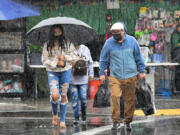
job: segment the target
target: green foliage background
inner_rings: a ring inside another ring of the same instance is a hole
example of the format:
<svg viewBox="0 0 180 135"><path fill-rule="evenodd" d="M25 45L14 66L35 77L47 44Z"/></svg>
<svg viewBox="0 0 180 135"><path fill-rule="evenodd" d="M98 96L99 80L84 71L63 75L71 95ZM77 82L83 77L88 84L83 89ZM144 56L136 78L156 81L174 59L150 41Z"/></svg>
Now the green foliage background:
<svg viewBox="0 0 180 135"><path fill-rule="evenodd" d="M128 33L133 35L135 26L136 20L138 17L140 7L144 6L154 8L162 8L167 10L172 11L179 9L180 11L180 7L178 3L175 3L173 6L166 3L167 2L160 1L156 3L152 2L152 0L146 0L146 2L142 2L136 3L132 2L128 5L126 1L120 3L120 8L118 9L110 9L112 10L107 9L107 5L106 2L98 2L90 3L90 5L88 5L84 2L78 2L74 4L70 3L69 2L69 6L65 5L55 5L54 7L50 7L46 6L41 9L41 16L31 17L28 18L27 23L27 28L28 30L42 20L50 17L61 16L73 17L83 21L88 24L93 28L95 29L97 33L101 35L105 34L107 25L108 24L106 20L106 15L109 14L113 17L112 18L111 24L112 24L118 21L122 21L126 24Z"/></svg>

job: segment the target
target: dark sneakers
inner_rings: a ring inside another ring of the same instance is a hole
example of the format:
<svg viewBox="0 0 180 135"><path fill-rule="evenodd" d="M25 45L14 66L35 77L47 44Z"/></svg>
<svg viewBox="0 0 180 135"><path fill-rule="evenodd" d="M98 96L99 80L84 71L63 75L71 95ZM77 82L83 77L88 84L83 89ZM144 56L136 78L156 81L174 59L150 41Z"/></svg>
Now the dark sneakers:
<svg viewBox="0 0 180 135"><path fill-rule="evenodd" d="M84 111L82 111L82 121L86 121L86 112Z"/></svg>
<svg viewBox="0 0 180 135"><path fill-rule="evenodd" d="M79 118L75 118L75 120L73 122L74 125L78 125L79 123Z"/></svg>
<svg viewBox="0 0 180 135"><path fill-rule="evenodd" d="M124 126L127 131L131 131L131 124L129 123L125 123Z"/></svg>
<svg viewBox="0 0 180 135"><path fill-rule="evenodd" d="M113 122L113 126L112 126L111 130L117 130L120 125L121 124L117 122Z"/></svg>

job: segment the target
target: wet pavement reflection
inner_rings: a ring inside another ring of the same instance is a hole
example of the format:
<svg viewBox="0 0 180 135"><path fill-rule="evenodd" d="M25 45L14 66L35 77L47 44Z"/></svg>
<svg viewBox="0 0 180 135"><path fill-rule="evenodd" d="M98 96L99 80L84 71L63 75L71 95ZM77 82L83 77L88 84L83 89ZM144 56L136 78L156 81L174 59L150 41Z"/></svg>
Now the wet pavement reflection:
<svg viewBox="0 0 180 135"><path fill-rule="evenodd" d="M79 132L84 131L86 131L90 133L87 135L94 135L89 131L94 130L96 130L96 128L101 127L101 128L106 125L112 126L111 125L110 119L104 118L105 119L99 118L90 118L87 123L81 123L77 125L73 125L73 119L68 119L66 123L67 125L67 130L63 130L58 127L53 127L51 123L51 118L43 118L45 119L39 118L21 118L23 117L15 118L16 117L9 118L1 117L0 122L0 135L71 135L75 133L80 134ZM127 132L124 128L124 126L122 126L116 131L115 131L104 129L104 132L100 132L100 133L96 132L96 135L180 135L180 117L165 118L163 116L162 119L151 118L150 122L149 120L142 122L133 123L132 126L132 130L131 132Z"/></svg>
<svg viewBox="0 0 180 135"><path fill-rule="evenodd" d="M173 118L169 119L164 119L152 122L142 123L132 124L132 131L126 131L123 126L119 129L117 131L113 131L111 130L96 134L97 135L180 135L180 118Z"/></svg>
<svg viewBox="0 0 180 135"><path fill-rule="evenodd" d="M91 135L95 134L100 135L180 135L180 117L174 117L172 110L166 110L169 109L176 109L175 111L180 114L179 110L180 102L180 96L175 98L170 99L166 99L156 98L156 105L157 109L167 109L163 111L169 111L169 115L165 116L165 113L160 112L158 117L154 116L150 117L151 121L132 124L132 132L126 132L122 126L117 132L109 130L112 126L111 114L110 107L106 108L93 108L93 100L88 100L87 115L88 122L85 124L82 123L78 125L74 126L73 123L74 118L73 117L72 104L70 103L68 104L67 119L67 131L62 130L58 127L52 127L51 121L52 119L51 107L49 104L49 99L45 99L34 101L28 101L24 102L19 99L3 99L5 98L0 99L0 135L71 135L77 133L76 135ZM142 121L150 118L149 117L136 115L134 118L134 121ZM83 133L85 134L79 133L82 131L87 131ZM169 116L171 119L165 118ZM91 132L93 129L95 132ZM100 130L96 129L100 128ZM161 117L161 119L158 118Z"/></svg>
<svg viewBox="0 0 180 135"><path fill-rule="evenodd" d="M98 127L103 126L108 123L103 122L108 120L107 119L97 118L93 118L88 120L87 123L79 123L78 125L74 125L73 122L73 117L72 119L68 119L66 123L67 125L67 130L60 129L57 125L57 127L53 127L51 123L51 118L26 118L18 117L20 118L11 117L13 118L7 117L1 117L0 122L0 135L71 135L79 132L84 131Z"/></svg>

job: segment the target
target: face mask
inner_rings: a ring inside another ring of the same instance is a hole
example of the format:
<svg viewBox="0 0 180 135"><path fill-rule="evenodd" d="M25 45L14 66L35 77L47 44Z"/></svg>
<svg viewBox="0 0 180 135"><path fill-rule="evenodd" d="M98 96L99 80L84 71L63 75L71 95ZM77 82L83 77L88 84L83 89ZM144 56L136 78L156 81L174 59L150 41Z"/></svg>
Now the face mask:
<svg viewBox="0 0 180 135"><path fill-rule="evenodd" d="M113 36L116 41L120 41L122 38L121 34L113 34Z"/></svg>
<svg viewBox="0 0 180 135"><path fill-rule="evenodd" d="M56 41L57 39L58 41L61 40L62 36L60 35L58 36L54 36Z"/></svg>

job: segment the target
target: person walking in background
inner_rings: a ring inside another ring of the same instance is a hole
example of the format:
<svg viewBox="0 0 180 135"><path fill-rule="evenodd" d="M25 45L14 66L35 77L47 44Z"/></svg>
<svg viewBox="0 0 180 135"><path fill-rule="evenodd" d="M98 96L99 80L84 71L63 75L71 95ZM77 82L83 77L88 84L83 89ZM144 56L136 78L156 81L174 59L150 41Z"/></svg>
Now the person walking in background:
<svg viewBox="0 0 180 135"><path fill-rule="evenodd" d="M65 120L68 100L67 99L67 91L69 86L70 78L71 74L72 62L79 58L77 56L75 53L75 48L73 44L69 41L65 39L63 29L61 25L53 25L50 30L49 35L49 40L45 43L44 44L42 55L42 62L45 67L48 74L48 81L50 89L50 102L52 106L52 111L53 117L52 124L57 127L59 120L60 122L60 128L62 129L66 129ZM58 116L58 107L60 104L60 119Z"/></svg>
<svg viewBox="0 0 180 135"><path fill-rule="evenodd" d="M72 74L71 76L70 87L69 87L71 92L72 106L74 113L74 124L78 124L80 115L79 114L79 99L81 103L81 111L82 121L86 122L86 115L87 101L87 97L88 81L92 80L94 75L93 64L93 62L90 51L85 45L83 45L77 46L79 45L75 46L76 50L76 54L81 58L79 60L73 63Z"/></svg>
<svg viewBox="0 0 180 135"><path fill-rule="evenodd" d="M106 41L101 52L100 57L100 69L99 73L101 82L105 80L105 70L110 69L109 83L110 87L110 94L111 92L110 101L111 105L112 119L113 123L112 130L117 130L120 125L120 99L121 95L123 95L124 103L124 122L126 130L130 131L131 127L130 123L132 122L135 109L135 91L137 79L137 75L138 75L138 79L142 79L145 78L145 65L138 43L135 38L129 35L125 32L125 27L124 23L118 22L114 24L113 24L111 28L112 37L107 40Z"/></svg>
<svg viewBox="0 0 180 135"><path fill-rule="evenodd" d="M177 24L176 27L175 31L172 33L171 38L172 47L173 49L178 48L180 48L180 24Z"/></svg>
<svg viewBox="0 0 180 135"><path fill-rule="evenodd" d="M180 24L177 24L176 27L175 31L172 33L171 37L172 51L171 56L172 54L172 61L175 62L180 63ZM175 83L176 91L179 91L180 93L180 66L176 66L175 69Z"/></svg>

